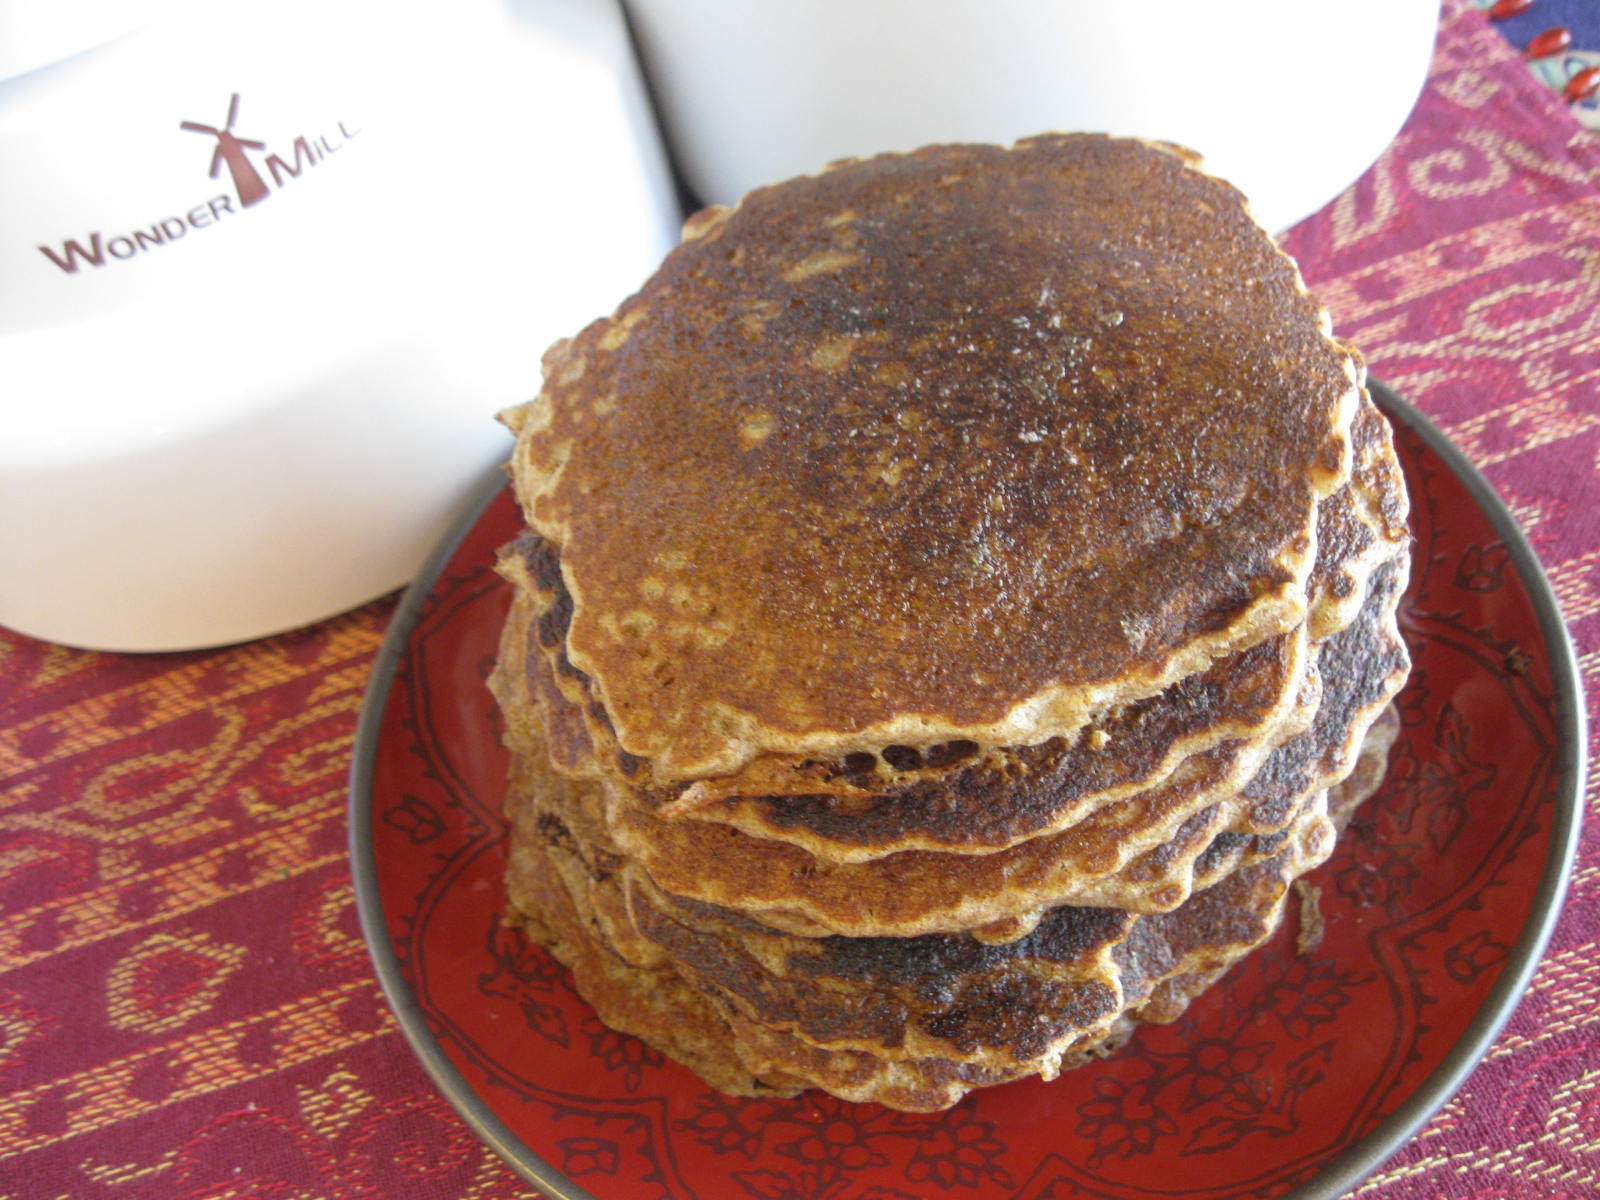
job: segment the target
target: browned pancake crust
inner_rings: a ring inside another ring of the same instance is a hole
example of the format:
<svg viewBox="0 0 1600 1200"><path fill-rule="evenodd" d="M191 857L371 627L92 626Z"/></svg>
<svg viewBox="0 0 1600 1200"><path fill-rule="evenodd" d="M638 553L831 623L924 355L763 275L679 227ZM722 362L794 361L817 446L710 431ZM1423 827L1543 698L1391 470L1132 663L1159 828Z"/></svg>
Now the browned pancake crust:
<svg viewBox="0 0 1600 1200"><path fill-rule="evenodd" d="M1318 508L1317 557L1309 585L1313 596L1307 623L1312 641L1319 641L1346 625L1365 595L1367 576L1375 563L1392 557L1396 548L1409 550L1409 500L1387 421L1365 391L1352 423L1353 465L1350 481Z"/></svg>
<svg viewBox="0 0 1600 1200"><path fill-rule="evenodd" d="M513 828L513 865L508 880L513 912L575 968L580 988L615 1027L639 1033L725 1090L758 1095L813 1084L847 1096L916 1109L942 1108L970 1089L1034 1073L1047 1075L1108 1048L1127 1033L1129 1019L1167 1020L1275 925L1288 881L1324 857L1333 843L1326 802L1296 821L1297 832L1261 839L1247 852L1218 840L1201 860L1209 887L1173 913L1141 918L1106 908L1054 911L1026 937L998 947L967 935L903 938L788 939L768 929L752 943L739 940L762 926L737 913L669 900L671 918L640 903L627 860L610 848L600 814L593 805L562 809L541 755L520 764L507 805ZM1356 769L1335 789L1340 816L1381 778L1381 760L1397 727L1391 708L1375 726ZM773 945L810 948L779 953L784 978L772 979Z"/></svg>
<svg viewBox="0 0 1600 1200"><path fill-rule="evenodd" d="M984 748L967 741L922 748L898 746L826 760L768 755L734 776L677 785L657 783L650 763L618 750L608 716L592 695L587 677L571 666L564 647L573 607L553 544L529 534L506 549L501 568L514 583L538 597L540 610L528 656L531 670L540 649L566 681L564 691L587 709L590 738L596 742L596 768L638 791L643 801L666 815L727 822L754 836L787 840L829 861L860 861L907 849L986 852L1071 825L1105 803L1159 784L1183 759L1229 739L1276 742L1273 727L1292 719L1293 684L1303 676L1305 631L1268 639L1173 684L1154 697L1118 706L1070 738L1053 738L1040 745ZM1349 483L1318 506L1318 556L1307 586L1311 601L1308 629L1320 641L1354 621L1375 564L1408 548L1402 525L1397 538L1391 514L1405 515L1405 496L1386 423L1364 394L1355 421L1356 465Z"/></svg>
<svg viewBox="0 0 1600 1200"><path fill-rule="evenodd" d="M1318 667L1323 680L1324 699L1310 730L1273 751L1240 794L1248 804L1250 820L1265 829L1280 826L1284 815L1306 791L1324 788L1350 773L1358 757L1360 740L1408 677L1411 661L1394 616L1409 576L1410 555L1401 555L1376 568L1362 613L1385 611L1388 618L1376 624L1376 637L1368 642L1342 634L1326 640L1320 653ZM1349 717L1358 713L1360 735L1351 740Z"/></svg>
<svg viewBox="0 0 1600 1200"><path fill-rule="evenodd" d="M1173 913L1135 919L1107 909L1053 912L1030 937L996 948L957 936L892 939L833 938L806 943L774 977L737 937L740 924L705 913L667 913L633 896L625 907L616 902L620 879L594 848L587 850L558 822L538 821L536 840L566 866L558 873L572 893L572 911L610 910L611 916L586 923L598 954L628 913L659 953L616 956L601 988L614 989L620 963L653 980L682 979L696 998L693 1014L708 1006L738 1034L732 1048L751 1071L773 1078L799 1077L857 1099L878 1099L904 1107L941 1107L972 1087L1033 1073L1054 1074L1067 1056L1081 1057L1124 1029L1127 1016L1169 1020L1192 993L1272 933L1290 882L1325 858L1334 840L1325 817L1321 816L1275 855L1231 873ZM914 1099L918 1080L944 1098ZM964 1082L952 1095L941 1089Z"/></svg>
<svg viewBox="0 0 1600 1200"><path fill-rule="evenodd" d="M1303 631L1272 637L1169 686L1156 696L1117 707L1071 738L1053 738L1039 745L982 749L969 742L944 743L921 751L905 746L886 747L882 755L855 752L838 760L768 759L727 782L738 793L716 802L697 795L704 781L688 786L654 784L650 762L617 750L609 717L590 691L588 677L571 666L563 646L572 603L559 578L559 564L551 543L532 535L517 539L502 558L503 573L539 600L519 668L528 673L527 688L548 694L574 724L581 720L594 756L581 768L636 792L641 805L669 819L688 818L725 823L755 836L785 841L834 861L859 862L914 848L983 854L1089 819L1098 808L1166 782L1188 757L1210 753L1209 785L1220 786L1227 770L1247 770L1254 741L1269 744L1295 732L1295 689L1304 682L1308 649ZM764 786L790 789L766 796L752 791Z"/></svg>
<svg viewBox="0 0 1600 1200"><path fill-rule="evenodd" d="M1194 860L1206 847L1199 830L1182 825L1206 811L1204 832L1275 833L1293 820L1302 796L1329 788L1350 766L1366 730L1403 680L1407 659L1393 622L1402 571L1394 563L1374 573L1375 587L1356 620L1318 651L1335 670L1313 695L1315 726L1277 748L1226 744L1190 759L1160 787L1106 806L1070 829L982 856L913 850L861 863L823 863L795 845L748 837L733 828L712 823L661 819L629 792L592 781L575 784L623 850L668 893L762 914L768 922L800 933L913 934L1019 919L1055 904L1108 903L1147 912L1173 908L1190 893ZM553 715L549 735L556 759L577 759L576 775L588 751L586 731L553 687L544 702ZM534 655L526 677L537 681L546 671L542 658Z"/></svg>
<svg viewBox="0 0 1600 1200"><path fill-rule="evenodd" d="M609 1027L639 1037L686 1066L711 1085L726 1093L751 1096L794 1095L813 1082L778 1069L752 1072L729 1045L729 1027L709 1003L668 966L640 967L623 959L597 937L593 923L573 901L540 837L519 837L508 872L508 923L544 946L572 971L577 988Z"/></svg>
<svg viewBox="0 0 1600 1200"><path fill-rule="evenodd" d="M600 922L605 940L631 944L641 937L656 948L630 955L642 965L670 962L724 1013L732 1006L754 1020L795 1033L813 1044L866 1050L881 1057L922 1059L935 1056L1002 1067L1038 1060L1064 1046L1097 1035L1147 991L1150 931L1165 939L1180 928L1199 951L1199 936L1214 936L1214 955L1240 939L1219 934L1221 918L1249 922L1260 916L1237 906L1228 879L1255 878L1267 859L1280 859L1271 869L1285 881L1325 859L1336 838L1330 808L1344 815L1377 785L1393 734L1392 710L1361 750L1361 768L1332 791L1308 797L1290 829L1244 840L1247 846L1217 844L1205 861L1206 886L1175 913L1139 917L1118 909L1065 907L1049 910L1025 935L1002 944L983 942L969 934L813 939L788 936L735 911L665 896L589 838L605 836L576 813L574 831L588 824L587 836L568 830L555 808L531 799L541 836L577 844L591 874L577 883L604 891L610 898L589 903L610 913ZM1140 929L1132 957L1123 942Z"/></svg>
<svg viewBox="0 0 1600 1200"><path fill-rule="evenodd" d="M1315 505L1346 479L1357 369L1291 265L1250 218L1236 192L1171 154L1131 141L1065 134L1004 146L948 146L857 162L751 194L734 211L706 216L638 295L553 354L541 398L510 418L520 434L514 469L530 526L558 544L575 609L567 644L574 664L589 674L627 752L649 757L664 778L726 773L761 752L822 753L859 744L1038 741L1077 728L1096 707L1149 694L1217 656L1298 623L1314 540Z"/></svg>

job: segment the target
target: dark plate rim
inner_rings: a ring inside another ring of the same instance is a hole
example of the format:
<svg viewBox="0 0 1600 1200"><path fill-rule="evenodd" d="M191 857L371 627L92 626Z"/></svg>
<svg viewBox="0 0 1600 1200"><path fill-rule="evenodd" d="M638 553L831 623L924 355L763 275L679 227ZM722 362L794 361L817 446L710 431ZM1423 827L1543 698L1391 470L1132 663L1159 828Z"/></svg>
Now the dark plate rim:
<svg viewBox="0 0 1600 1200"><path fill-rule="evenodd" d="M1549 848L1528 919L1498 979L1472 1021L1440 1063L1385 1120L1330 1161L1312 1179L1285 1194L1282 1200L1337 1200L1391 1158L1464 1084L1515 1011L1548 945L1561 912L1578 846L1587 750L1587 724L1579 663L1556 597L1533 548L1492 486L1458 448L1427 418L1385 384L1369 378L1368 388L1383 411L1415 433L1467 490L1503 541L1534 608L1547 652L1552 689L1558 756ZM384 994L408 1043L431 1079L461 1117L520 1177L556 1200L597 1200L531 1151L495 1113L447 1055L403 975L382 908L372 834L373 785L384 714L413 629L436 582L456 550L506 484L504 469L496 467L477 485L465 510L430 554L400 600L376 659L358 721L349 780L349 851L360 926Z"/></svg>

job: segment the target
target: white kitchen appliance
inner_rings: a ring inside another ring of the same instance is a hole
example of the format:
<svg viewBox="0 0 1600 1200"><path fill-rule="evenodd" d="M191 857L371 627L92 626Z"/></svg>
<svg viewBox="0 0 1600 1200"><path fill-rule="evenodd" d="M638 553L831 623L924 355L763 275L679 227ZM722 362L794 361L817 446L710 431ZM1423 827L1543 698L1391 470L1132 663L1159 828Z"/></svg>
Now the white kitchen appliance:
<svg viewBox="0 0 1600 1200"><path fill-rule="evenodd" d="M510 445L492 414L537 390L541 349L613 307L645 277L675 239L680 217L616 0L277 0L273 3L0 1L0 623L42 638L99 649L164 650L230 642L287 629L348 608L407 581L473 486Z"/></svg>
<svg viewBox="0 0 1600 1200"><path fill-rule="evenodd" d="M1204 154L1208 168L1242 188L1265 227L1276 232L1316 210L1364 172L1399 131L1425 80L1439 19L1439 0L980 0L626 0L673 151L689 184L707 202L728 204L752 186L816 169L827 161L943 141L1008 142L1043 131L1096 131L1176 141Z"/></svg>

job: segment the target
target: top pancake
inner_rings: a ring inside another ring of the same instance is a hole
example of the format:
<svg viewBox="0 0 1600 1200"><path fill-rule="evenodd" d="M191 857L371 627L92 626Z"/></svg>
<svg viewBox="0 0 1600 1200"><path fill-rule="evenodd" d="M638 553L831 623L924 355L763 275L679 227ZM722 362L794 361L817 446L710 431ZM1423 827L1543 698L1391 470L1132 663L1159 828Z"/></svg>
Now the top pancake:
<svg viewBox="0 0 1600 1200"><path fill-rule="evenodd" d="M657 779L729 774L761 753L816 754L967 739L990 745L1028 745L1073 732L1104 705L1143 697L1229 653L1295 627L1305 618L1304 581L1314 555L1316 506L1347 479L1358 364L1328 333L1326 316L1231 188L1199 172L1179 153L1137 142L1077 135L1035 138L1012 147L950 146L850 163L769 189L691 222L686 239L637 295L549 355L542 395L507 418L519 435L513 470L528 525L556 544L573 609L566 650L591 681L625 752L650 759Z"/></svg>

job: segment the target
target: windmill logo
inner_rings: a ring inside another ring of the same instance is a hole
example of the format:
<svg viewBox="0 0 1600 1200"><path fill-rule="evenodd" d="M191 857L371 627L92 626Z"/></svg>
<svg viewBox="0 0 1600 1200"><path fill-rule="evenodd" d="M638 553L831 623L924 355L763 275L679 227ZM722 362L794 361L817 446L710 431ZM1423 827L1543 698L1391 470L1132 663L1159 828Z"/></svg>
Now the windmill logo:
<svg viewBox="0 0 1600 1200"><path fill-rule="evenodd" d="M222 165L227 164L241 207L249 207L270 196L269 188L248 157L248 149L265 150L265 143L240 137L233 132L240 104L240 94L233 93L230 100L226 121L222 129L192 121L183 121L179 127L186 131L205 134L215 137L217 143L212 159L209 174L211 178L216 178Z"/></svg>
<svg viewBox="0 0 1600 1200"><path fill-rule="evenodd" d="M286 146L279 140L277 154L268 150L266 142L240 136L235 130L240 108L240 93L233 93L221 128L196 121L181 121L180 131L203 134L215 140L208 176L216 180L226 164L235 195L221 193L176 211L170 210L136 226L90 231L84 236L63 238L56 246L40 244L36 247L56 267L68 275L80 275L82 267L101 268L115 262L133 260L183 239L193 232L209 229L258 203L342 150L361 132L340 120L330 129L296 135Z"/></svg>

